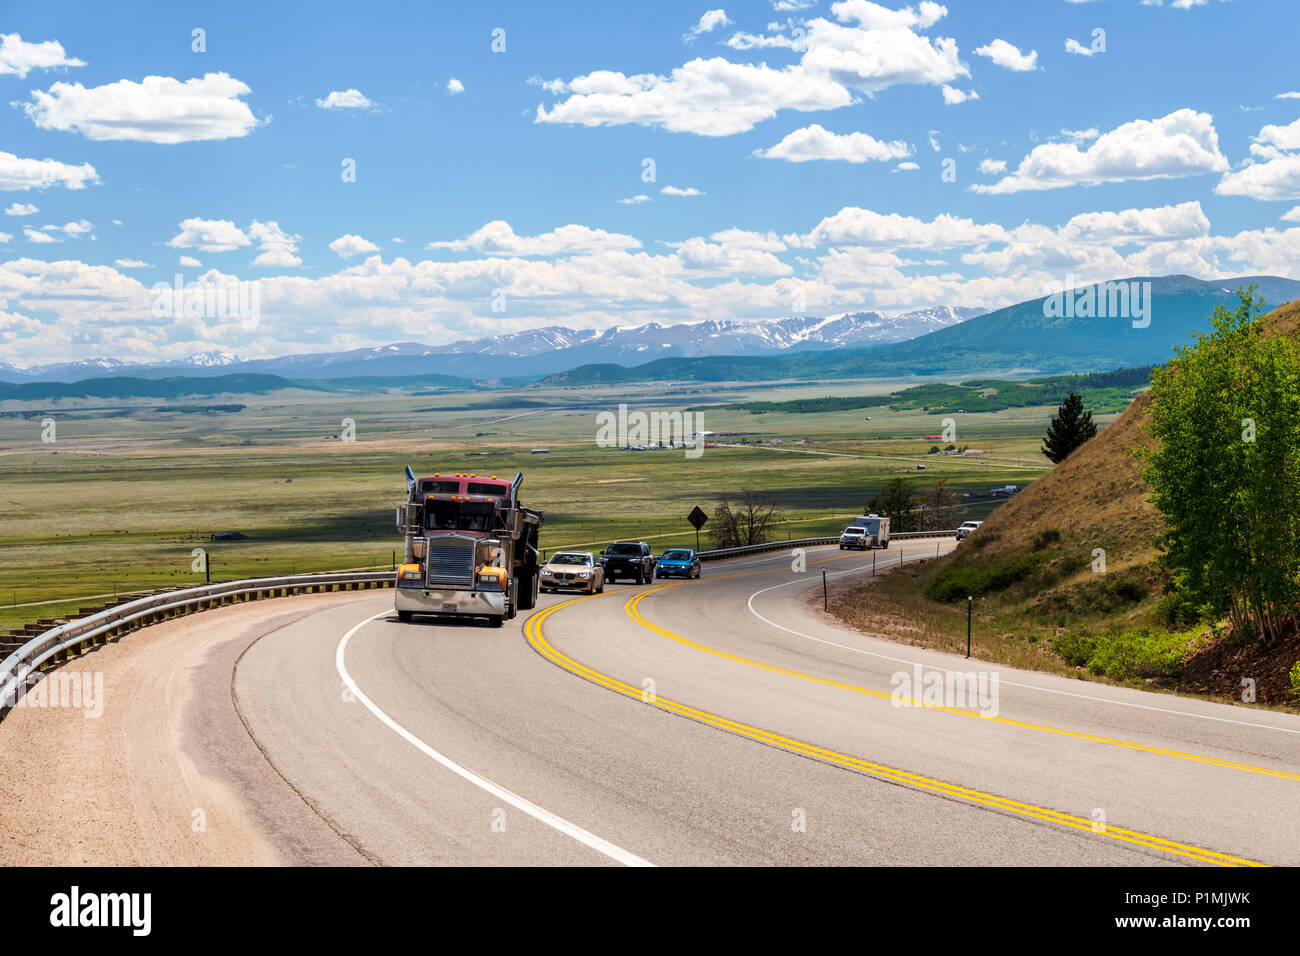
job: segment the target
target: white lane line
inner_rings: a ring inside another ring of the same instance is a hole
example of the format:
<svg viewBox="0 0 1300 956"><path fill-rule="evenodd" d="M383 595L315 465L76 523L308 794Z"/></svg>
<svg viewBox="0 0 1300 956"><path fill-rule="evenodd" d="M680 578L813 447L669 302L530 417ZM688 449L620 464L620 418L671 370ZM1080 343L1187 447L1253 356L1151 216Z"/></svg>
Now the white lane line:
<svg viewBox="0 0 1300 956"><path fill-rule="evenodd" d="M1179 716L1188 717L1293 734L1300 734L1300 729L1296 729L1209 715L1187 712L1044 687L1001 680L1002 685L1091 701ZM794 580L753 592L748 599L747 606L750 612L764 622L773 627L799 637L852 652L893 662L923 667L949 674L962 673L930 664L922 664L918 661L888 655L813 636L778 624L763 615L754 608L754 599L763 593L808 581L807 577ZM828 574L829 578L863 571L864 567ZM903 564L903 555L900 551L899 565Z"/></svg>
<svg viewBox="0 0 1300 956"><path fill-rule="evenodd" d="M626 866L648 867L654 864L597 836L451 760L404 728L379 708L360 689L347 671L344 661L347 644L354 634L367 624L393 612L386 610L369 617L352 627L341 639L336 652L336 668L344 684L358 700L388 727L436 762L474 785L582 844Z"/></svg>

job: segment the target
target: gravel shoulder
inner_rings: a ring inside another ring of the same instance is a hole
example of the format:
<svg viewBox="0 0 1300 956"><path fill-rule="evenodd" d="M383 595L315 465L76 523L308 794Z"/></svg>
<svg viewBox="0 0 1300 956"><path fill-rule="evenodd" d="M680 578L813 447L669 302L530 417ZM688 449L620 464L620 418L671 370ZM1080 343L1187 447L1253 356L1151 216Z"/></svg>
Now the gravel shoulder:
<svg viewBox="0 0 1300 956"><path fill-rule="evenodd" d="M241 654L261 637L328 606L319 596L302 596L228 607L154 625L99 647L52 673L76 675L90 688L102 680L102 701L88 706L18 706L0 724L0 748L10 772L0 778L0 863L7 866L162 865L363 865L368 861L327 825L277 773L248 734L231 698L232 673ZM357 599L340 595L335 604Z"/></svg>

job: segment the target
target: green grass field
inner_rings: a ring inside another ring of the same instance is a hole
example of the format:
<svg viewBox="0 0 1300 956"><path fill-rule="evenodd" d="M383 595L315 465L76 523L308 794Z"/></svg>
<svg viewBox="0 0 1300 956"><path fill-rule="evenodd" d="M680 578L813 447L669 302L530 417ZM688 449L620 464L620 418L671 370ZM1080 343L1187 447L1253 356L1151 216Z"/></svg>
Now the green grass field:
<svg viewBox="0 0 1300 956"><path fill-rule="evenodd" d="M213 580L389 565L403 543L393 530L393 509L405 496L404 465L421 474L462 471L502 475L526 474L521 500L545 513L542 547L599 546L618 538L649 539L660 548L696 541L685 516L698 504L708 513L722 496L752 491L775 497L786 519L777 534L794 538L834 533L890 478L905 474L923 484L942 476L959 493L1030 482L1048 466L1037 447L1052 408L1032 407L957 416L958 443L985 451L979 459L927 455L937 419L918 410L892 411L885 406L808 414L711 409L711 403L888 393L904 382L877 381L826 386L645 388L631 401L617 388L539 389L355 397L288 391L266 396L224 396L163 412L146 404L58 403L53 408L5 403L0 409L0 631L39 618L61 617L104 595L199 583L204 576L192 570L194 548L208 550ZM624 402L640 410L703 407L697 426L713 432L740 432L763 446L709 448L692 460L680 450L631 451L596 447L596 414ZM959 520L986 515L994 501L964 503ZM248 540L212 543L212 534L239 531ZM55 442L41 442L47 419L55 420ZM203 411L193 405L244 405L240 410Z"/></svg>

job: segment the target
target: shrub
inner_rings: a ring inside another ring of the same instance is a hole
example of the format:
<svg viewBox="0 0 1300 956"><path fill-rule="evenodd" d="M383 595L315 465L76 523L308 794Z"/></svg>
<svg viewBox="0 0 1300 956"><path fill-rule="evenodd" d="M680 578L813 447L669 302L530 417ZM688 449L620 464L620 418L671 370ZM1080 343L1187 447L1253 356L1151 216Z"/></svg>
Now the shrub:
<svg viewBox="0 0 1300 956"><path fill-rule="evenodd" d="M1075 666L1085 666L1091 658L1096 649L1096 637L1087 631L1072 631L1056 637L1052 640L1052 645L1057 654L1068 663Z"/></svg>
<svg viewBox="0 0 1300 956"><path fill-rule="evenodd" d="M1042 530L1036 534L1033 540L1033 550L1041 550L1049 545L1060 541L1061 537L1061 532L1057 529L1052 528Z"/></svg>
<svg viewBox="0 0 1300 956"><path fill-rule="evenodd" d="M1181 664L1188 648L1189 638L1187 634L1139 629L1127 630L1113 630L1096 634L1077 632L1056 638L1053 643L1054 649L1067 662L1076 666L1086 666L1091 673L1116 679L1137 678L1177 678L1181 672Z"/></svg>
<svg viewBox="0 0 1300 956"><path fill-rule="evenodd" d="M1292 695L1300 699L1300 661L1297 661L1290 670L1289 675Z"/></svg>
<svg viewBox="0 0 1300 956"><path fill-rule="evenodd" d="M924 585L925 594L935 600L946 602L963 599L968 595L975 596L1002 591L1029 575L1039 563L1038 557L1025 555L988 567L974 565L956 564L944 567Z"/></svg>
<svg viewBox="0 0 1300 956"><path fill-rule="evenodd" d="M1082 552L1076 551L1072 551L1062 556L1059 560L1059 565L1062 576L1068 577L1090 565L1090 561L1088 555Z"/></svg>
<svg viewBox="0 0 1300 956"><path fill-rule="evenodd" d="M1196 607L1184 596L1176 592L1172 592L1164 595L1157 601L1154 612L1157 620L1167 627L1175 629L1183 629L1188 628L1198 623L1201 617Z"/></svg>
<svg viewBox="0 0 1300 956"><path fill-rule="evenodd" d="M1108 577L1106 590L1109 595L1122 603L1136 603L1144 599L1147 594L1146 588L1142 582L1131 575L1119 574Z"/></svg>

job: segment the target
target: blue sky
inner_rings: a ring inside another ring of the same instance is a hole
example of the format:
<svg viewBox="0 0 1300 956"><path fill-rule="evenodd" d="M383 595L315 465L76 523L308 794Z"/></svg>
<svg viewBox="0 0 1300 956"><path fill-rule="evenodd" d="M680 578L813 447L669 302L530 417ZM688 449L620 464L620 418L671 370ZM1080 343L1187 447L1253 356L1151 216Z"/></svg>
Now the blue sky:
<svg viewBox="0 0 1300 956"><path fill-rule="evenodd" d="M891 3L766 0L751 3L555 4L225 4L200 12L186 5L10 2L0 14L0 206L0 361L20 366L96 356L143 360L221 349L252 357L414 340L435 343L557 324L582 327L968 305L993 307L1033 297L1062 282L1182 271L1207 278L1263 273L1300 276L1300 77L1289 69L1298 8L1286 0L1023 0ZM154 284L257 285L260 314L253 323L215 314L157 314ZM343 162L355 160L355 181L343 181Z"/></svg>

